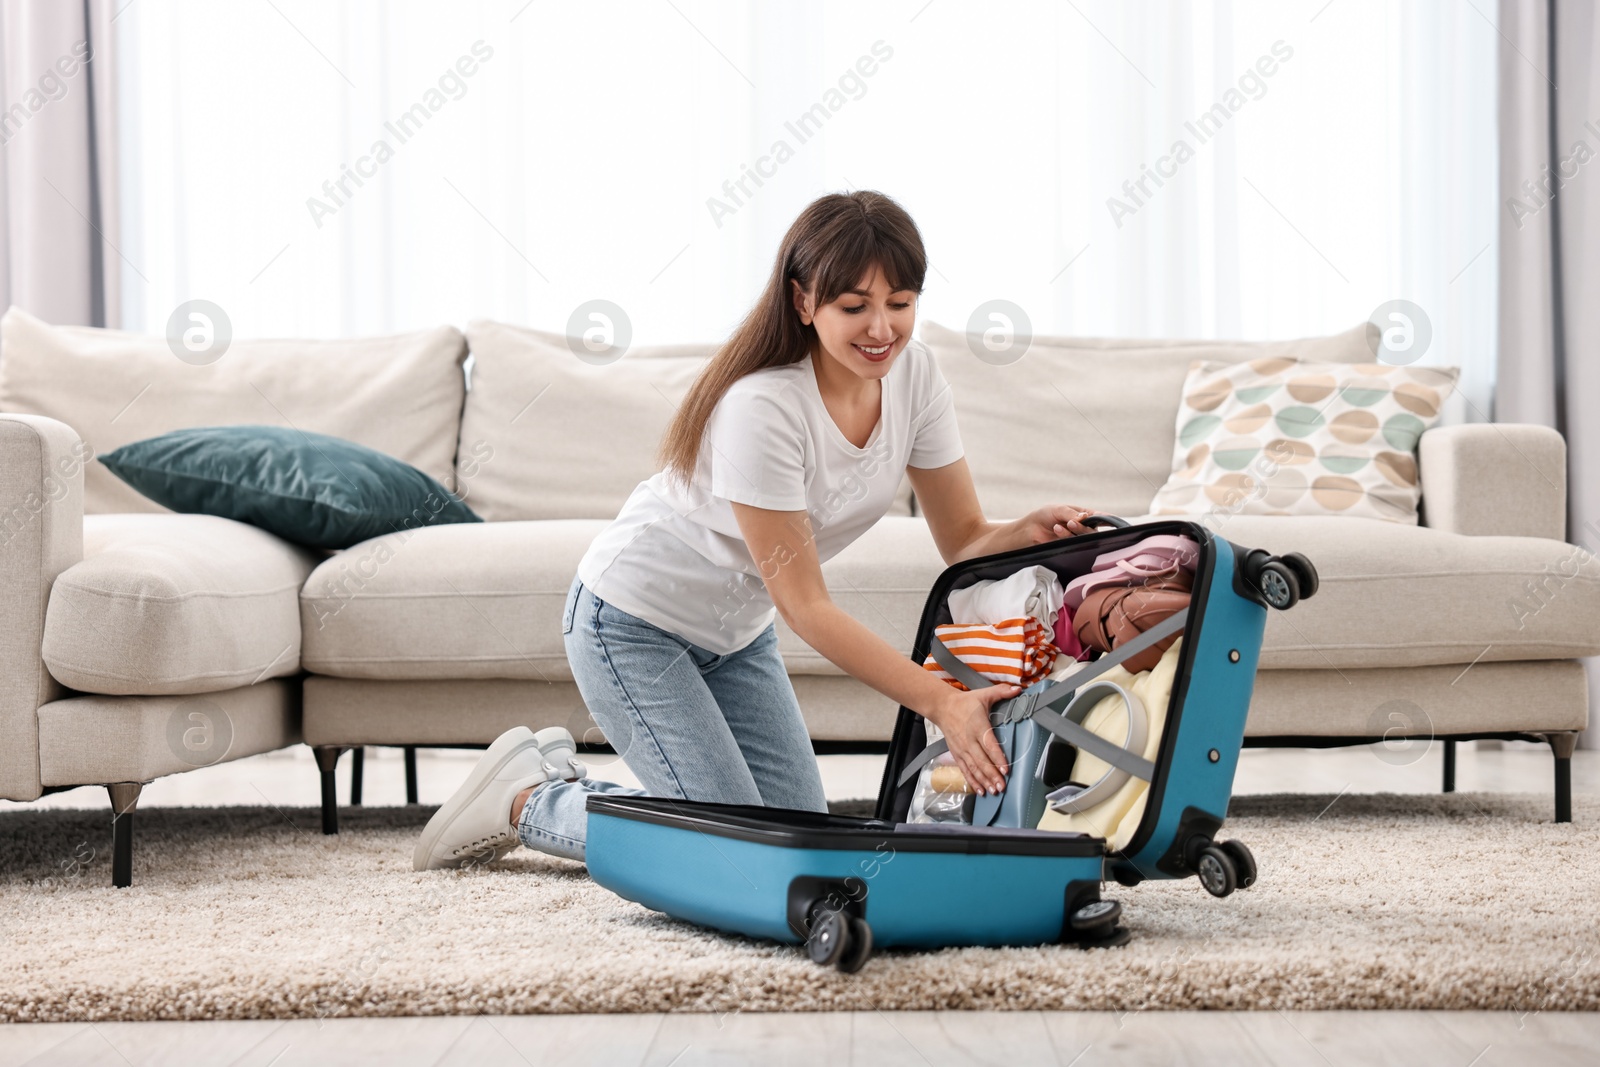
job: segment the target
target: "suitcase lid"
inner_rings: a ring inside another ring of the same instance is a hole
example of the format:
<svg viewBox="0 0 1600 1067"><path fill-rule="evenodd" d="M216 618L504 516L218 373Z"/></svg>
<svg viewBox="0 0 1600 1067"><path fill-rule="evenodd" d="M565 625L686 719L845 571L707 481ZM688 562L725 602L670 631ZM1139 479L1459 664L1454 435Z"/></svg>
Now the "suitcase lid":
<svg viewBox="0 0 1600 1067"><path fill-rule="evenodd" d="M1044 565L1058 572L1064 585L1071 579L1091 571L1094 558L1158 534L1183 534L1200 544L1187 619L1180 630L1184 637L1148 796L1139 825L1122 854L1132 855L1145 845L1158 820L1173 741L1177 735L1192 665L1192 658L1215 576L1216 535L1198 522L1170 520L1116 528L962 561L945 569L930 589L910 657L919 666L928 658L936 626L950 621L947 602L950 592L987 579L1004 578L1027 566ZM903 705L899 710L879 794L875 815L886 822L905 819L917 781L899 785L902 769L927 746L923 717ZM970 831L974 828L958 824L953 831Z"/></svg>

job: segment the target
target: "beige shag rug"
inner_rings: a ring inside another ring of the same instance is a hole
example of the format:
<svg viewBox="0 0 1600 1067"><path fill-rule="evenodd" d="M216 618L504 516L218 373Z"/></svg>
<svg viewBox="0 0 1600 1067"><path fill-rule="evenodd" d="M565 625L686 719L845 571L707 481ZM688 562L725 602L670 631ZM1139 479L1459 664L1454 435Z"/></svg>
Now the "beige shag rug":
<svg viewBox="0 0 1600 1067"><path fill-rule="evenodd" d="M1135 937L1125 948L1087 952L1061 947L881 952L856 976L814 966L797 948L705 932L617 898L591 883L580 865L519 850L486 871L415 873L410 868L411 845L431 809L346 809L338 837L321 836L314 809L155 809L139 812L134 888L109 888L108 813L66 811L17 812L0 816L0 1020L19 1021L271 1018L490 1013L904 1009L1502 1009L1529 1012L1600 1007L1600 799L1578 798L1574 824L1553 825L1548 796L1458 794L1446 796L1281 796L1237 798L1225 833L1250 843L1262 867L1258 885L1221 901L1191 881L1108 888Z"/></svg>

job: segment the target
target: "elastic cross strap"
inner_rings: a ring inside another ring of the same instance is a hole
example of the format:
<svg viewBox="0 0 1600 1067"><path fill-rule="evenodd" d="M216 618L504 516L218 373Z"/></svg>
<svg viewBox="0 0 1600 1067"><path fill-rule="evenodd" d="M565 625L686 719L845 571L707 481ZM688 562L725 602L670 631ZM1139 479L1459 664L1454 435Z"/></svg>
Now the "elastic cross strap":
<svg viewBox="0 0 1600 1067"><path fill-rule="evenodd" d="M1053 734L1082 751L1097 757L1109 765L1145 781L1154 780L1155 764L1124 747L1102 737L1076 722L1046 707L1037 707L1030 717Z"/></svg>
<svg viewBox="0 0 1600 1067"><path fill-rule="evenodd" d="M990 718L993 726L1033 718L1055 735L1111 764L1147 780L1154 776L1153 764L1055 713L1049 706L1068 700L1084 685L1183 628L1191 608L1186 606L1166 620L1092 663L1089 667L1040 692L1027 691L991 707ZM936 662L970 689L983 688L993 684L961 660L935 635L930 651ZM948 741L942 738L925 748L904 766L897 783L901 787L913 779L923 767L948 750ZM970 683L961 672L969 673L979 684Z"/></svg>
<svg viewBox="0 0 1600 1067"><path fill-rule="evenodd" d="M1128 754L1142 753L1146 748L1149 734L1149 724L1142 701L1135 695L1114 682L1099 680L1079 690L1060 714L1071 723L1081 725L1099 704L1108 697L1119 698L1125 706L1127 715L1127 730L1121 746ZM1098 780L1088 785L1070 782L1046 794L1046 806L1059 813L1071 814L1086 810L1111 797L1134 776L1130 770L1114 765L1108 767ZM1035 775L1042 783L1046 766L1045 759L1040 759ZM1147 782L1149 776L1140 775Z"/></svg>
<svg viewBox="0 0 1600 1067"><path fill-rule="evenodd" d="M930 652L936 663L970 690L974 690L989 687L995 683L958 658L952 650L936 635L932 640Z"/></svg>

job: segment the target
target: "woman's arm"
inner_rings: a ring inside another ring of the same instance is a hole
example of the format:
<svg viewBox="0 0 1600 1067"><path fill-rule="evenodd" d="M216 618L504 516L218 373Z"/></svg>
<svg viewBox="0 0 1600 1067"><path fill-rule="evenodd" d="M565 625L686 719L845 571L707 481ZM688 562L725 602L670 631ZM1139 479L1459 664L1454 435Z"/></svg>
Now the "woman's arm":
<svg viewBox="0 0 1600 1067"><path fill-rule="evenodd" d="M780 615L806 643L844 671L937 725L947 738L951 752L972 787L980 793L1002 791L1009 768L988 719L991 704L1020 692L1019 687L1001 684L973 692L958 690L916 664L835 604L826 589L806 511L775 511L734 503L731 509Z"/></svg>
<svg viewBox="0 0 1600 1067"><path fill-rule="evenodd" d="M1052 505L1039 508L1020 519L995 523L984 518L967 462L964 458L939 468L906 468L918 502L942 557L948 565L967 559L1091 532L1080 520L1095 511L1071 505Z"/></svg>

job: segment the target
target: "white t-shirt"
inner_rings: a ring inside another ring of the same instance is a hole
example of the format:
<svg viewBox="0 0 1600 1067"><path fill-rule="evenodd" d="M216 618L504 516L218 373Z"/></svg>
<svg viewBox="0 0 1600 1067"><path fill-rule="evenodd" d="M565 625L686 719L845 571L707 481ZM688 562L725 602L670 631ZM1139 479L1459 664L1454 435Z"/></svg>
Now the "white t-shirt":
<svg viewBox="0 0 1600 1067"><path fill-rule="evenodd" d="M747 646L775 619L775 607L762 581L811 536L820 561L827 561L869 529L890 508L907 466L937 469L963 456L950 388L926 347L913 339L899 355L883 380L879 421L863 449L848 441L823 405L810 356L788 366L759 370L735 382L713 410L691 483L685 488L661 471L637 486L615 519L592 543L578 566L578 576L596 597L714 653L726 655ZM731 502L772 510L808 512L812 531L799 524L774 560L754 561L738 526Z"/></svg>

